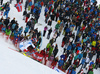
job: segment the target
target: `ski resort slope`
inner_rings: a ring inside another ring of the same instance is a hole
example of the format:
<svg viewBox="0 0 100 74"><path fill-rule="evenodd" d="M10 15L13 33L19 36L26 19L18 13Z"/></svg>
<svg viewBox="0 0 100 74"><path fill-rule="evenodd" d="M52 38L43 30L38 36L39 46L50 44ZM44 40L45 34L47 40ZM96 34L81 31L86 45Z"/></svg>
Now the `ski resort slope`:
<svg viewBox="0 0 100 74"><path fill-rule="evenodd" d="M25 56L18 52L14 51L15 50L17 49L12 45L13 44L9 41L6 41L4 36L4 39L1 35L0 33L0 74L59 74L59 73L53 70L48 67L43 65L32 59L30 59L30 58ZM9 48L9 47L14 49L14 50L10 49Z"/></svg>
<svg viewBox="0 0 100 74"><path fill-rule="evenodd" d="M29 58L23 55L22 54L15 51L13 51L16 50L18 50L13 46L12 42L8 41L5 40L5 37L2 37L0 33L0 74L59 74L59 73L53 70L46 66L41 64L36 61ZM16 0L13 0L12 3L13 4L10 4L11 9L8 16L9 16L11 20L15 17L19 24L19 28L21 26L23 26L23 29L25 29L25 25L26 26L24 21L22 20L23 18L22 14L23 14L25 2L26 0L22 0L24 1L23 5L22 3L23 8L22 12L18 12L16 8L15 9L14 5L16 2ZM39 27L37 28L43 32L44 27L46 24L44 22L44 6L41 11L40 17L38 22L42 24L42 26L34 26L36 27L34 28ZM59 51L57 55L57 56L62 54L63 50L60 46L61 46L61 41L63 36L62 36L58 38L56 42L58 45ZM43 37L42 45L40 50L41 50L46 47L46 44L50 41L46 39L46 37ZM100 69L96 70L94 68L94 74L100 74ZM4 0L4 3L8 1L11 1L9 0ZM55 26L56 22L53 22L53 26ZM98 0L98 4L100 4L100 0ZM50 39L52 38L53 34L51 34L51 38ZM8 47L13 48L11 49L8 49L10 48ZM47 36L47 32L46 35ZM13 50L12 49L13 49L15 49Z"/></svg>

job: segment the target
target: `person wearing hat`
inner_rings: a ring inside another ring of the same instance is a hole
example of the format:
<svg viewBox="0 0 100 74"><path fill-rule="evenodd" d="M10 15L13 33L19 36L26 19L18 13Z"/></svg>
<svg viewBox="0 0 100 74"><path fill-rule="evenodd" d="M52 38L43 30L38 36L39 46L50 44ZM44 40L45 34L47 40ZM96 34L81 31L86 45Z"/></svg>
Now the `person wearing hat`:
<svg viewBox="0 0 100 74"><path fill-rule="evenodd" d="M63 64L64 66L64 59L62 57L58 62L58 67L61 71Z"/></svg>

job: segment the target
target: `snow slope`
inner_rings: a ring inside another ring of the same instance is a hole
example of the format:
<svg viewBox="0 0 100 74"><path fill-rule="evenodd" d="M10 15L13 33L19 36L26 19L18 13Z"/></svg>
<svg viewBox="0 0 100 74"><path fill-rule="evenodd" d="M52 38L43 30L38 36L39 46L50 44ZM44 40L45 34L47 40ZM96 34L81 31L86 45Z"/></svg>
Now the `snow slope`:
<svg viewBox="0 0 100 74"><path fill-rule="evenodd" d="M41 64L27 57L26 57L20 53L19 53L8 48L8 47L12 48L16 50L16 48L12 45L13 44L9 41L6 42L5 37L4 39L1 35L0 38L0 56L1 54L0 59L0 74L34 74L32 73L39 74L59 74L59 73L49 68L48 67ZM23 19L22 13L24 12L18 12L17 11L15 7L14 8L14 4L17 2L13 0L12 4L10 5L11 9L9 13L10 18L13 19L13 17L17 18L15 19L18 20L19 26L23 26L25 29L25 22L21 19ZM43 32L43 29L46 24L44 21L44 6L41 11L42 13L41 12L39 20L38 22L44 25L41 26L37 25L34 27L36 28L38 27L39 30ZM62 54L63 50L63 48L61 48L61 41L63 36L61 34L61 37L58 37L56 42L55 45L57 42L59 50L59 51L57 55L58 56ZM40 50L41 50L46 47L46 44L50 41L46 39L47 34L47 32L45 37L43 37L42 45ZM99 69L98 70L94 70L94 74L99 74L100 71L98 71ZM52 27L53 25L53 31L54 29L55 24L56 26L56 22L53 22ZM23 5L24 8L24 6L26 0L22 0L25 2L21 5ZM52 32L50 39L52 38L53 34ZM10 1L8 0L4 0L4 4L6 1ZM98 0L98 4L100 4L100 0ZM24 9L23 7L23 11L24 11ZM49 26L48 26L49 28L51 27Z"/></svg>
<svg viewBox="0 0 100 74"><path fill-rule="evenodd" d="M25 56L18 52L12 50L8 48L8 47L12 48L16 50L16 49L12 44L10 41L6 41L4 36L4 39L1 35L0 33L0 74L59 74L59 73L53 70L48 67L41 64L36 61Z"/></svg>

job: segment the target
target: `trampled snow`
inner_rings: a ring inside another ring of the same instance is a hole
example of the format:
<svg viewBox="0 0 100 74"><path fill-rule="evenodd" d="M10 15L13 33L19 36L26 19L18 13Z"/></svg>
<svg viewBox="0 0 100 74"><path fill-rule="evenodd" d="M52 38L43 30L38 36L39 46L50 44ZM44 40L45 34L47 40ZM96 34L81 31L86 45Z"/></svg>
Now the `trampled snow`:
<svg viewBox="0 0 100 74"><path fill-rule="evenodd" d="M48 67L39 63L38 62L23 55L22 54L15 51L14 50L16 50L17 49L13 46L12 42L8 41L6 41L5 37L2 37L0 32L0 74L59 74L59 73ZM12 19L15 17L19 24L19 26L23 26L24 29L26 25L25 23L26 22L22 20L23 18L22 14L24 13L22 12L17 12L16 7L15 9L14 5L16 2L16 0L13 0L12 4L10 5L11 9L8 16ZM38 27L39 31L42 31L43 32L44 27L46 24L44 22L44 6L41 11L42 12L41 14L38 22L42 24L42 26L38 25L35 26L35 28ZM62 54L63 52L63 48L61 48L61 42L63 35L60 36L62 37L57 38L57 40L55 44L57 43L58 45L59 51L57 55L58 56ZM41 50L46 47L46 44L50 41L46 39L47 34L47 32L45 37L43 37L42 45L40 50ZM100 73L99 69L97 70L94 69L94 74L100 74ZM21 5L23 5L23 10L21 11L24 11L24 5L26 0L22 0L25 2ZM54 26L56 25L56 22L51 22L53 23L52 26ZM7 1L11 1L9 0L4 0L4 4ZM50 39L52 38L53 34L52 32ZM100 0L98 0L98 4L100 4ZM48 27L50 28L49 25ZM54 31L54 27L53 28ZM15 49L13 50L11 49Z"/></svg>
<svg viewBox="0 0 100 74"><path fill-rule="evenodd" d="M18 52L14 51L15 50L17 49L12 45L13 44L9 41L6 41L5 36L4 39L1 35L0 33L0 74L60 74L55 71L46 66L45 66L34 60L29 58L30 57L27 57ZM14 50L11 49L13 48Z"/></svg>

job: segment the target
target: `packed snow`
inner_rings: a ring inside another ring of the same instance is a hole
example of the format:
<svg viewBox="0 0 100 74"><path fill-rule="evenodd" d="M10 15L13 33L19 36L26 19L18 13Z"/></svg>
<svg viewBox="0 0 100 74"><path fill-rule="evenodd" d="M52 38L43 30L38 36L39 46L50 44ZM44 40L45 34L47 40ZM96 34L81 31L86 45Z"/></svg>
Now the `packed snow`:
<svg viewBox="0 0 100 74"><path fill-rule="evenodd" d="M21 54L21 53L15 51L13 50L17 50L9 39L7 42L5 36L3 38L0 32L0 55L1 55L0 58L1 59L0 62L0 74L34 74L32 73L39 74L59 74L59 73L52 69L32 59ZM11 20L15 17L19 24L19 26L23 26L24 30L26 25L25 22L24 20L23 22L23 14L22 16L24 9L24 8L25 0L22 1L24 1L23 5L22 3L23 8L22 12L18 12L14 6L15 3L16 5L16 1L13 0L12 4L10 4L11 9L9 13L9 16ZM45 17L44 19L44 7L42 7L42 9L39 20L38 19L38 23L41 23L42 25L43 26L39 25L36 25L35 28L39 27L38 28L40 32L41 31L43 32L44 27L46 24L44 21ZM61 48L61 38L63 38L63 35L60 36L62 37L58 37L55 44L54 45L57 43L58 45L59 51L57 55L58 56L62 54L63 52L63 48ZM47 34L47 32L45 37L43 37L42 45L40 49L40 50L44 49L49 41L49 40L46 39ZM100 70L99 72L100 69L95 70L94 68L94 74L100 74ZM51 25L55 26L56 22L52 22L53 24ZM53 34L52 32L50 40L52 38ZM4 4L6 1L10 1L8 0L4 0ZM98 4L100 4L100 0L98 0ZM49 25L48 27L50 28ZM54 28L53 29L54 31ZM94 58L95 60L95 57Z"/></svg>

